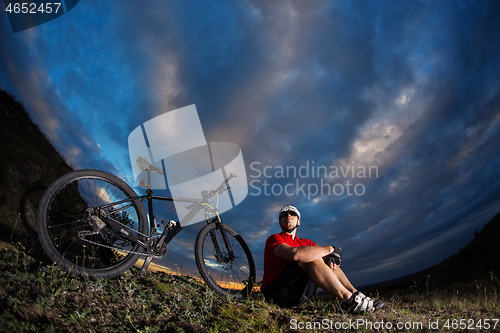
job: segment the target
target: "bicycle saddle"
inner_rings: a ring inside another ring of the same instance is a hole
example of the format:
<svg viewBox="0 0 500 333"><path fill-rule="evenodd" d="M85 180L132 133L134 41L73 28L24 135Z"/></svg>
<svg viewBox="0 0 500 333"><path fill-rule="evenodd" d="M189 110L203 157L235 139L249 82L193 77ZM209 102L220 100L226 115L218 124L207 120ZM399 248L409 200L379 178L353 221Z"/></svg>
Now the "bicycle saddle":
<svg viewBox="0 0 500 333"><path fill-rule="evenodd" d="M159 168L153 165L144 157L141 156L136 159L136 161L138 166L141 171L152 172L156 172L160 174L163 174L163 171Z"/></svg>

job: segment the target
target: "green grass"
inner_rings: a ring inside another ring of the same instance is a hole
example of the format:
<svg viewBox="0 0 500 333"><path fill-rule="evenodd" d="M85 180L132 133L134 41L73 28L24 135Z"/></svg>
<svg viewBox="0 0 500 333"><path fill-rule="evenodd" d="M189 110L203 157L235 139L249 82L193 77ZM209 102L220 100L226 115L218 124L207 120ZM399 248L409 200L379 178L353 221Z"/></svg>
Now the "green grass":
<svg viewBox="0 0 500 333"><path fill-rule="evenodd" d="M468 324L500 317L498 282L494 277L478 283L474 286L456 286L452 288L435 290L411 288L407 290L389 291L371 296L382 298L387 304L384 309L374 314L350 315L341 310L337 301L325 296L318 296L302 306L291 309L284 309L268 303L258 293L242 301L233 301L215 296L205 285L190 277L148 272L144 278L140 278L136 269L117 278L111 279L92 279L79 277L66 273L54 265L43 265L19 250L0 250L0 332L7 332L236 332L284 332L337 330L342 331L383 331L379 324L391 325L392 329L384 331L396 331L397 323L408 325L402 331L438 331L428 329L429 322L438 321L440 328L448 322L449 328L444 331L454 331L452 324L459 328L460 320L469 320ZM475 328L474 332L490 330L479 329ZM500 332L500 322L495 329Z"/></svg>

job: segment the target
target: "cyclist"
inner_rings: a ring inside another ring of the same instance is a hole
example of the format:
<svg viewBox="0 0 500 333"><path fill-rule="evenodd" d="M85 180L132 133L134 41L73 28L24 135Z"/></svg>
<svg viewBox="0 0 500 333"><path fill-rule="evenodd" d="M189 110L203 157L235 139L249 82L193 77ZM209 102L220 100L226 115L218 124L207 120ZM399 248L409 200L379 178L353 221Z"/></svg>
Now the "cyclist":
<svg viewBox="0 0 500 333"><path fill-rule="evenodd" d="M283 232L272 235L266 241L264 253L264 274L261 289L267 301L286 307L291 307L301 304L311 297L315 290L319 287L340 300L343 308L352 313L370 312L378 310L384 306L383 302L370 299L355 289L339 266L342 255L340 248L333 246L319 246L310 240L296 237L296 231L300 223L300 212L295 206L287 205L279 212L279 224Z"/></svg>

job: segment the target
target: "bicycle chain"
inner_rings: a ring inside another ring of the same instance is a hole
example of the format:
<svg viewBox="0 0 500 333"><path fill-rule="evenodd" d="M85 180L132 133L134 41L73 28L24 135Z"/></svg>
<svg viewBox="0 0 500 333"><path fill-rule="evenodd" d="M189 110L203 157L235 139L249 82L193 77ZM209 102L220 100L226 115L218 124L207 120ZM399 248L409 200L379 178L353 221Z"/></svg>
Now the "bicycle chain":
<svg viewBox="0 0 500 333"><path fill-rule="evenodd" d="M154 258L161 259L165 256L160 256L153 254L149 250L149 244L150 240L154 238L157 234L156 229L151 235L147 235L130 227L126 225L121 224L121 226L135 233L139 236L143 236L147 239L146 244L148 244L146 250L142 252L138 252L127 250L106 245L89 240L84 238L85 236L98 234L105 228L100 228L100 232L85 230L78 232L78 236L82 241L109 249L127 253L131 254L135 254L143 256L151 256ZM108 230L103 231L108 233ZM100 219L98 220L103 222Z"/></svg>
<svg viewBox="0 0 500 333"><path fill-rule="evenodd" d="M114 247L95 242L84 238L87 235L81 236L82 232L81 230L78 234L78 236L82 241L99 246L110 249L119 251L120 252L125 252L131 254L136 254L146 256L150 255L148 254L150 253L140 252L136 252L119 248ZM149 238L149 237L142 233L138 232L140 234ZM96 234L91 232L88 235Z"/></svg>

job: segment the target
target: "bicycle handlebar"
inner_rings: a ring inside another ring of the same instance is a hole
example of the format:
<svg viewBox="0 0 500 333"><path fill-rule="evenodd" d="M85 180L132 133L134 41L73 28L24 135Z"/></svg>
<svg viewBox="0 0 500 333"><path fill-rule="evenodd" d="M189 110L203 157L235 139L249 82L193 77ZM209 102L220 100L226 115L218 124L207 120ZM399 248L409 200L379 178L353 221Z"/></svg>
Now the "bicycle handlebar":
<svg viewBox="0 0 500 333"><path fill-rule="evenodd" d="M236 175L231 173L222 183L218 188L210 191L202 191L201 194L203 198L205 200L210 198L214 196L218 193L219 195L226 191L229 187L228 184L231 179L237 177ZM186 207L184 207L188 210L189 210L195 207L196 204L193 204Z"/></svg>
<svg viewBox="0 0 500 333"><path fill-rule="evenodd" d="M226 191L226 190L230 188L228 184L229 182L232 178L236 178L236 175L231 173L221 184L217 189L209 191L204 191L202 192L202 196L208 199L214 196L218 193L219 195Z"/></svg>

